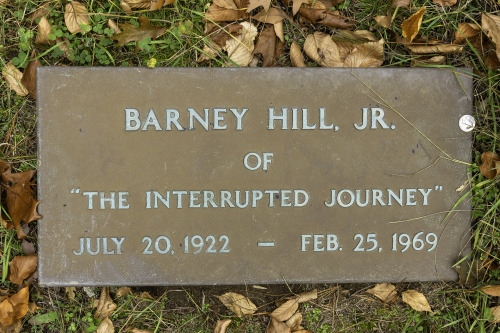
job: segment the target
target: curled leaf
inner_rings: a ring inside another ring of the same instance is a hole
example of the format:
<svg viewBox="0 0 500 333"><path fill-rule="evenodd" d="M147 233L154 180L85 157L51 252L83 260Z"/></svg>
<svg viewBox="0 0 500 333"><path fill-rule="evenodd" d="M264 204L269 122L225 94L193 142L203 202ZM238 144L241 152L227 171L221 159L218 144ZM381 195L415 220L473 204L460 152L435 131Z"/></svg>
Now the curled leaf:
<svg viewBox="0 0 500 333"><path fill-rule="evenodd" d="M239 36L227 40L226 45L227 52L230 59L240 66L248 66L253 58L254 40L258 33L256 27L252 23L248 22L242 22L241 25L242 26L241 33Z"/></svg>
<svg viewBox="0 0 500 333"><path fill-rule="evenodd" d="M205 19L208 21L218 22L225 21L235 21L242 18L247 18L248 14L243 10L228 9L217 5L215 3L210 6L205 14Z"/></svg>
<svg viewBox="0 0 500 333"><path fill-rule="evenodd" d="M96 304L97 308L94 317L100 320L103 320L111 315L116 308L117 306L113 301L110 296L109 293L109 287L103 287L100 297L96 302Z"/></svg>
<svg viewBox="0 0 500 333"><path fill-rule="evenodd" d="M35 54L33 51L32 57L31 55L32 60L30 60L26 68L25 68L21 82L24 87L29 91L31 97L35 99L36 99L36 69L38 66L42 66L40 62L37 58L33 59Z"/></svg>
<svg viewBox="0 0 500 333"><path fill-rule="evenodd" d="M261 54L263 58L263 67L269 67L273 66L275 62L276 42L276 36L273 27L269 27L263 31L259 37L254 49L253 54Z"/></svg>
<svg viewBox="0 0 500 333"><path fill-rule="evenodd" d="M382 39L377 42L370 42L359 45L357 45L354 49L346 58L344 62L346 67L377 67L382 65L384 58L383 45L384 47L384 40Z"/></svg>
<svg viewBox="0 0 500 333"><path fill-rule="evenodd" d="M432 312L432 310L426 298L422 293L418 292L415 290L408 290L402 293L402 300L415 310L421 312L423 311Z"/></svg>
<svg viewBox="0 0 500 333"><path fill-rule="evenodd" d="M448 53L462 52L463 50L463 46L459 45L451 44L438 44L434 45L408 45L407 47L415 54L441 53L447 54Z"/></svg>
<svg viewBox="0 0 500 333"><path fill-rule="evenodd" d="M291 333L291 331L290 327L286 325L286 324L271 317L271 320L268 325L266 333Z"/></svg>
<svg viewBox="0 0 500 333"><path fill-rule="evenodd" d="M122 32L114 35L110 39L118 41L117 46L122 46L129 42L134 41L137 43L147 37L151 37L149 38L154 39L166 32L166 27L156 27L152 25L147 17L140 16L138 19L140 24L139 27L137 27L129 23L122 25Z"/></svg>
<svg viewBox="0 0 500 333"><path fill-rule="evenodd" d="M37 268L38 259L37 255L33 255L29 256L18 256L14 257L14 258L10 264L9 271L9 280L14 283L21 285L25 279L29 277Z"/></svg>
<svg viewBox="0 0 500 333"><path fill-rule="evenodd" d="M9 326L14 325L16 321L25 316L28 311L29 295L29 287L24 287L15 294L2 301L0 304L0 324L5 326Z"/></svg>
<svg viewBox="0 0 500 333"><path fill-rule="evenodd" d="M37 28L37 34L35 40L36 44L50 44L51 42L48 37L51 32L51 26L49 22L45 16L41 18Z"/></svg>
<svg viewBox="0 0 500 333"><path fill-rule="evenodd" d="M235 313L238 317L242 317L244 315L249 315L254 313L258 309L252 301L246 297L237 293L229 292L220 296L216 296L226 307Z"/></svg>
<svg viewBox="0 0 500 333"><path fill-rule="evenodd" d="M303 318L301 313L299 312L297 312L291 316L285 323L288 327L290 327L292 331L300 330L299 329L299 328Z"/></svg>
<svg viewBox="0 0 500 333"><path fill-rule="evenodd" d="M97 330L97 333L114 333L114 326L110 319L107 317L104 319L103 319L99 326Z"/></svg>
<svg viewBox="0 0 500 333"><path fill-rule="evenodd" d="M270 316L274 319L278 321L286 321L297 311L299 304L296 297L287 301L280 306L271 313Z"/></svg>
<svg viewBox="0 0 500 333"><path fill-rule="evenodd" d="M131 289L128 287L121 287L117 290L116 295L116 297L120 298L132 293Z"/></svg>
<svg viewBox="0 0 500 333"><path fill-rule="evenodd" d="M343 61L341 60L338 48L329 35L321 32L316 32L313 34L308 35L304 44L304 52L313 60L322 66L329 67L343 67Z"/></svg>
<svg viewBox="0 0 500 333"><path fill-rule="evenodd" d="M482 154L481 157L482 164L479 166L481 174L485 177L489 179L492 179L496 177L499 172L496 165L500 160L500 159L499 155L494 152L490 151Z"/></svg>
<svg viewBox="0 0 500 333"><path fill-rule="evenodd" d="M392 21L391 20L391 16L387 16L389 15L385 16L375 16L374 19L377 23L378 25L388 29L390 29Z"/></svg>
<svg viewBox="0 0 500 333"><path fill-rule="evenodd" d="M457 0L433 0L433 3L438 4L444 6L452 6L456 4L457 2Z"/></svg>
<svg viewBox="0 0 500 333"><path fill-rule="evenodd" d="M425 13L426 9L425 5L418 11L412 15L402 23L402 29L403 37L407 38L410 42L411 43L418 33L420 28L424 13Z"/></svg>
<svg viewBox="0 0 500 333"><path fill-rule="evenodd" d="M411 63L411 65L412 67L424 65L440 65L445 63L446 59L446 57L444 56L436 56L426 59L413 59Z"/></svg>
<svg viewBox="0 0 500 333"><path fill-rule="evenodd" d="M369 293L375 296L381 300L386 303L391 303L395 302L397 298L397 294L396 287L393 285L389 283L380 283L375 285L375 287L367 290L367 293Z"/></svg>
<svg viewBox="0 0 500 333"><path fill-rule="evenodd" d="M114 33L117 34L121 33L122 32L117 23L114 21L110 19L108 19L107 23L109 28L113 29Z"/></svg>
<svg viewBox="0 0 500 333"><path fill-rule="evenodd" d="M304 57L300 48L296 41L293 41L290 48L290 58L291 62L294 67L306 67Z"/></svg>
<svg viewBox="0 0 500 333"><path fill-rule="evenodd" d="M73 1L66 4L64 16L65 22L67 28L70 33L75 33L83 31L80 25L89 25L89 20L88 13L84 5L76 1Z"/></svg>

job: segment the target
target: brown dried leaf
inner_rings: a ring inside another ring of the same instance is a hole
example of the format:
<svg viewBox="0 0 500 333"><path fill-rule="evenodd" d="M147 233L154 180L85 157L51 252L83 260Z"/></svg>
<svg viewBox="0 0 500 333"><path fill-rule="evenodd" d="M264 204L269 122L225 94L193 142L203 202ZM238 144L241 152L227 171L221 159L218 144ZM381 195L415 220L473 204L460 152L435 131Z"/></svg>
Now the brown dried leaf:
<svg viewBox="0 0 500 333"><path fill-rule="evenodd" d="M246 11L247 13L260 6L262 6L266 11L269 10L271 4L271 0L250 0L249 3L248 7Z"/></svg>
<svg viewBox="0 0 500 333"><path fill-rule="evenodd" d="M413 59L411 62L411 66L414 67L424 65L440 65L445 63L446 59L446 57L444 56L436 56L426 59Z"/></svg>
<svg viewBox="0 0 500 333"><path fill-rule="evenodd" d="M4 326L4 325L0 323L0 332L5 333L20 333L22 330L22 319L16 319L13 324L9 326ZM1 0L0 0L0 4L1 2Z"/></svg>
<svg viewBox="0 0 500 333"><path fill-rule="evenodd" d="M216 5L217 4L212 4L208 9L204 16L207 21L219 22L224 21L235 21L243 18L247 18L248 14L243 10L237 10L224 8Z"/></svg>
<svg viewBox="0 0 500 333"><path fill-rule="evenodd" d="M270 316L278 321L285 321L289 319L297 310L299 305L297 298L294 298L289 300L273 311L270 315Z"/></svg>
<svg viewBox="0 0 500 333"><path fill-rule="evenodd" d="M120 5L125 12L132 12L132 9L143 9L150 8L151 4L151 0L122 0L120 4Z"/></svg>
<svg viewBox="0 0 500 333"><path fill-rule="evenodd" d="M145 330L134 328L132 328L131 333L151 333L151 331Z"/></svg>
<svg viewBox="0 0 500 333"><path fill-rule="evenodd" d="M65 293L68 297L70 300L74 301L76 296L75 291L76 291L76 287L65 287Z"/></svg>
<svg viewBox="0 0 500 333"><path fill-rule="evenodd" d="M344 30L340 30L342 31L338 31L338 32L341 37L337 36L333 38L332 38L335 42L339 42L339 41L352 43L357 44L361 44L369 42L375 42L379 40L374 36L372 32L365 30L358 30L354 31Z"/></svg>
<svg viewBox="0 0 500 333"><path fill-rule="evenodd" d="M496 54L498 59L500 59L500 16L492 15L484 13L482 15L482 28L486 31L488 36L493 42L496 46Z"/></svg>
<svg viewBox="0 0 500 333"><path fill-rule="evenodd" d="M391 303L395 302L397 298L397 294L396 287L393 285L389 283L380 283L375 285L375 287L368 290L367 289L367 293L369 293L375 296L381 300L386 303Z"/></svg>
<svg viewBox="0 0 500 333"><path fill-rule="evenodd" d="M417 35L419 31L423 17L423 16L425 12L426 8L425 6L418 11L412 15L407 19L403 22L401 26L402 28L403 37L407 38L411 43L413 40Z"/></svg>
<svg viewBox="0 0 500 333"><path fill-rule="evenodd" d="M50 1L46 1L48 2L45 2L41 5L34 11L30 14L29 19L33 21L37 19L41 18L47 15L50 11L50 6L51 2Z"/></svg>
<svg viewBox="0 0 500 333"><path fill-rule="evenodd" d="M438 4L444 6L452 6L456 4L457 2L457 0L433 0L433 3Z"/></svg>
<svg viewBox="0 0 500 333"><path fill-rule="evenodd" d="M290 59L293 67L306 67L304 57L300 48L296 41L293 41L290 48Z"/></svg>
<svg viewBox="0 0 500 333"><path fill-rule="evenodd" d="M261 54L263 58L263 67L269 67L273 66L275 62L276 40L276 36L273 27L269 27L262 32L258 39L254 49L253 54Z"/></svg>
<svg viewBox="0 0 500 333"><path fill-rule="evenodd" d="M66 37L62 37L64 38L57 37L56 39L56 43L61 51L63 51L66 56L69 57L72 53L73 52L71 48L70 49L70 44L68 38Z"/></svg>
<svg viewBox="0 0 500 333"><path fill-rule="evenodd" d="M42 66L39 60L35 59L30 61L29 62L23 73L23 76L21 80L22 85L29 91L31 97L35 99L36 99L36 69L38 66ZM32 60L35 55L34 51L31 56Z"/></svg>
<svg viewBox="0 0 500 333"><path fill-rule="evenodd" d="M225 46L230 59L240 66L248 66L253 58L254 40L258 33L256 27L252 23L248 22L242 22L241 25L242 27L240 35L234 38L228 39Z"/></svg>
<svg viewBox="0 0 500 333"><path fill-rule="evenodd" d="M227 329L227 328L232 321L231 319L226 319L224 320L218 320L216 324L216 326L214 330L214 333L225 333Z"/></svg>
<svg viewBox="0 0 500 333"><path fill-rule="evenodd" d="M410 4L410 0L392 0L391 7L391 8L398 7L408 8L408 7Z"/></svg>
<svg viewBox="0 0 500 333"><path fill-rule="evenodd" d="M89 20L88 13L84 5L76 1L67 3L65 10L64 16L65 22L67 28L70 33L75 33L83 31L80 24L89 25Z"/></svg>
<svg viewBox="0 0 500 333"><path fill-rule="evenodd" d="M37 255L33 255L29 256L15 256L10 264L9 271L9 280L14 283L18 284L22 284L24 280L30 276L37 268L38 259Z"/></svg>
<svg viewBox="0 0 500 333"><path fill-rule="evenodd" d="M97 330L97 333L114 333L114 328L113 324L109 318L107 316L100 324Z"/></svg>
<svg viewBox="0 0 500 333"><path fill-rule="evenodd" d="M331 38L328 34L323 33L318 31L313 34L308 35L304 44L303 48L305 53L313 60L322 66L329 67L343 67L343 61L341 60L338 48L335 42Z"/></svg>
<svg viewBox="0 0 500 333"><path fill-rule="evenodd" d="M236 4L233 0L214 0L213 3L214 4L220 7L228 9L232 9L236 10L239 9Z"/></svg>
<svg viewBox="0 0 500 333"><path fill-rule="evenodd" d="M23 239L21 244L23 251L24 255L28 256L36 253L34 245L30 242L24 239Z"/></svg>
<svg viewBox="0 0 500 333"><path fill-rule="evenodd" d="M273 25L276 36L277 36L283 44L285 41L283 26L283 22L279 22Z"/></svg>
<svg viewBox="0 0 500 333"><path fill-rule="evenodd" d="M275 320L277 319L271 318L271 321L270 321L266 332L269 333L291 333L291 329L285 323Z"/></svg>
<svg viewBox="0 0 500 333"><path fill-rule="evenodd" d="M391 21L391 16L375 16L374 19L377 23L378 25L383 27L389 29L391 28L391 24L392 20Z"/></svg>
<svg viewBox="0 0 500 333"><path fill-rule="evenodd" d="M344 65L347 67L378 67L382 65L384 58L383 45L384 47L384 40L382 39L377 42L370 42L366 43L356 46L352 52L345 58Z"/></svg>
<svg viewBox="0 0 500 333"><path fill-rule="evenodd" d="M121 7L126 14L131 15L133 13L132 10L131 6L126 2L125 1L121 1L120 4Z"/></svg>
<svg viewBox="0 0 500 333"><path fill-rule="evenodd" d="M137 43L147 37L151 37L149 38L154 39L166 32L166 27L156 27L150 24L149 19L146 17L140 16L138 19L141 26L137 27L129 23L125 23L122 27L123 31L118 34L114 34L110 39L118 41L117 46L122 46L131 41L135 41L137 47Z"/></svg>
<svg viewBox="0 0 500 333"><path fill-rule="evenodd" d="M493 318L491 321L491 319L488 321L495 323L500 323L500 306L497 306L490 308L491 314Z"/></svg>
<svg viewBox="0 0 500 333"><path fill-rule="evenodd" d="M132 293L131 289L128 287L121 287L117 290L116 295L116 297L120 298Z"/></svg>
<svg viewBox="0 0 500 333"><path fill-rule="evenodd" d="M330 12L327 12L325 17L321 20L317 22L321 24L329 27L341 29L348 29L350 28L355 24L350 22L347 18L336 15Z"/></svg>
<svg viewBox="0 0 500 333"><path fill-rule="evenodd" d="M315 9L302 7L299 11L299 14L305 19L309 22L314 24L318 22L320 20L324 19L326 15L325 10L326 9Z"/></svg>
<svg viewBox="0 0 500 333"><path fill-rule="evenodd" d="M259 13L254 16L251 17L251 18L261 22L266 23L275 24L281 22L286 16L285 12L284 14L280 9L274 8L272 8L267 11L265 10L260 11Z"/></svg>
<svg viewBox="0 0 500 333"><path fill-rule="evenodd" d="M433 312L426 298L422 293L418 292L415 290L408 290L402 293L402 300L415 310L420 312L424 311Z"/></svg>
<svg viewBox="0 0 500 333"><path fill-rule="evenodd" d="M17 232L17 237L22 240L26 235L21 227L21 222L29 223L40 218L36 210L39 202L34 199L32 188L35 184L31 180L36 172L36 170L31 170L13 174L9 166L8 169L1 174L1 178L6 186L6 191L7 193L5 201L7 209L12 221L8 221L8 229L16 228ZM8 182L10 185L6 185Z"/></svg>
<svg viewBox="0 0 500 333"><path fill-rule="evenodd" d="M111 315L116 308L117 306L113 301L111 298L109 294L109 287L103 287L100 297L96 302L97 309L95 314L94 317L100 320L103 320Z"/></svg>
<svg viewBox="0 0 500 333"><path fill-rule="evenodd" d="M295 16L299 10L300 9L302 4L307 4L310 2L307 0L293 0L292 12Z"/></svg>
<svg viewBox="0 0 500 333"><path fill-rule="evenodd" d="M496 168L496 162L500 161L500 156L494 152L490 151L482 154L481 157L482 164L479 166L481 174L485 177L489 179L492 179L496 177L499 172Z"/></svg>
<svg viewBox="0 0 500 333"><path fill-rule="evenodd" d="M491 296L500 297L500 285L488 285L480 288L480 290L486 294Z"/></svg>
<svg viewBox="0 0 500 333"><path fill-rule="evenodd" d="M110 19L108 19L107 23L109 28L113 29L114 33L114 34L118 34L122 32L117 23L114 21Z"/></svg>
<svg viewBox="0 0 500 333"><path fill-rule="evenodd" d="M302 293L298 295L297 300L298 303L302 303L311 301L312 300L317 299L318 295L317 289L313 289L313 290L305 292Z"/></svg>
<svg viewBox="0 0 500 333"><path fill-rule="evenodd" d="M29 295L29 287L24 287L17 293L1 302L0 305L0 324L6 326L10 326L14 324L19 319L25 316L28 311Z"/></svg>
<svg viewBox="0 0 500 333"><path fill-rule="evenodd" d="M462 52L463 50L463 46L459 45L451 44L439 44L435 45L410 45L406 46L414 53L417 54L440 53L445 53L443 54L458 52Z"/></svg>
<svg viewBox="0 0 500 333"><path fill-rule="evenodd" d="M2 70L2 74L4 78L5 78L7 82L7 86L14 91L17 95L22 96L26 96L29 92L21 83L22 78L22 74L12 63L12 61L9 61Z"/></svg>
<svg viewBox="0 0 500 333"><path fill-rule="evenodd" d="M36 44L50 44L53 42L49 40L48 36L51 32L51 26L49 22L46 17L42 17L38 25L37 30L37 34L35 40Z"/></svg>
<svg viewBox="0 0 500 333"><path fill-rule="evenodd" d="M28 305L28 311L32 314L40 309L41 308L37 306L36 303L32 302L31 301Z"/></svg>
<svg viewBox="0 0 500 333"><path fill-rule="evenodd" d="M452 44L461 44L466 43L467 39L474 47L478 48L480 45L481 28L478 25L469 23L459 23L457 31L455 33L455 38Z"/></svg>
<svg viewBox="0 0 500 333"><path fill-rule="evenodd" d="M301 313L299 312L297 312L291 316L285 323L292 331L295 331L300 329L300 325L302 321L303 318Z"/></svg>
<svg viewBox="0 0 500 333"><path fill-rule="evenodd" d="M254 303L253 303L246 297L237 293L229 292L220 296L216 296L226 307L235 313L238 317L242 317L244 315L249 315L254 313L257 309Z"/></svg>
<svg viewBox="0 0 500 333"><path fill-rule="evenodd" d="M150 292L143 291L145 292L141 292L139 296L141 298L147 299L154 300L154 296L153 298L149 293Z"/></svg>

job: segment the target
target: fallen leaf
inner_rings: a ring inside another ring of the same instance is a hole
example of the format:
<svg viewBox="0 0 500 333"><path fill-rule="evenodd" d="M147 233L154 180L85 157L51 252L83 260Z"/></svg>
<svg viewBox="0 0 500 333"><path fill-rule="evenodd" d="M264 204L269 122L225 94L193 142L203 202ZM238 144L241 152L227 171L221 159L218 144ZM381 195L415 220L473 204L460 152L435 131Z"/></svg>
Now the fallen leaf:
<svg viewBox="0 0 500 333"><path fill-rule="evenodd" d="M37 269L38 259L37 255L32 255L30 256L18 256L14 257L9 267L9 280L12 282L20 285L27 278Z"/></svg>
<svg viewBox="0 0 500 333"><path fill-rule="evenodd" d="M30 14L29 19L33 21L46 16L50 11L50 6L51 2L49 1L42 3L37 9Z"/></svg>
<svg viewBox="0 0 500 333"><path fill-rule="evenodd" d="M496 168L496 162L500 161L500 156L494 152L490 151L482 154L481 157L482 164L479 166L481 174L485 177L489 179L492 179L496 177L499 172Z"/></svg>
<svg viewBox="0 0 500 333"><path fill-rule="evenodd" d="M28 311L32 314L40 309L41 308L37 306L36 303L32 302L31 301L28 305Z"/></svg>
<svg viewBox="0 0 500 333"><path fill-rule="evenodd" d="M83 31L80 25L89 25L89 20L88 13L84 5L76 1L73 1L66 4L64 18L66 26L69 32L73 34L79 32Z"/></svg>
<svg viewBox="0 0 500 333"><path fill-rule="evenodd" d="M415 310L420 312L425 311L432 312L432 310L426 298L422 293L418 292L415 290L408 290L402 293L402 300Z"/></svg>
<svg viewBox="0 0 500 333"><path fill-rule="evenodd" d="M214 4L220 7L222 7L228 9L232 9L237 10L239 9L235 2L232 0L214 0L213 3Z"/></svg>
<svg viewBox="0 0 500 333"><path fill-rule="evenodd" d="M113 29L114 33L114 34L118 34L122 32L117 23L114 21L110 19L108 19L107 23L109 28Z"/></svg>
<svg viewBox="0 0 500 333"><path fill-rule="evenodd" d="M238 317L242 317L244 315L249 315L254 313L258 308L246 297L237 293L229 292L220 296L216 296L226 307L235 313Z"/></svg>
<svg viewBox="0 0 500 333"><path fill-rule="evenodd" d="M299 13L302 17L311 23L315 24L316 23L320 20L321 20L326 16L325 11L325 9L320 9L304 8L300 8Z"/></svg>
<svg viewBox="0 0 500 333"><path fill-rule="evenodd" d="M392 0L391 4L391 8L397 7L401 7L406 8L410 5L410 0Z"/></svg>
<svg viewBox="0 0 500 333"><path fill-rule="evenodd" d="M29 255L35 254L35 248L33 244L25 239L23 239L21 244L23 251L24 255L28 256Z"/></svg>
<svg viewBox="0 0 500 333"><path fill-rule="evenodd" d="M297 312L291 316L285 323L289 328L293 331L299 330L299 328L303 318L301 313L299 312Z"/></svg>
<svg viewBox="0 0 500 333"><path fill-rule="evenodd" d="M300 48L296 41L293 41L290 48L290 59L293 67L306 67L304 57Z"/></svg>
<svg viewBox="0 0 500 333"><path fill-rule="evenodd" d="M317 22L321 24L329 27L341 29L348 29L350 28L355 24L350 22L347 18L339 16L327 11L326 16L321 20Z"/></svg>
<svg viewBox="0 0 500 333"><path fill-rule="evenodd" d="M10 326L14 324L19 319L25 316L28 311L29 295L29 287L24 287L15 294L0 303L0 323L5 326Z"/></svg>
<svg viewBox="0 0 500 333"><path fill-rule="evenodd" d="M457 31L455 33L455 38L452 44L464 44L468 39L474 48L479 48L481 43L481 38L480 38L482 34L481 29L478 25L469 23L459 23Z"/></svg>
<svg viewBox="0 0 500 333"><path fill-rule="evenodd" d="M388 29L390 29L392 21L391 16L375 16L374 19L377 23L378 25Z"/></svg>
<svg viewBox="0 0 500 333"><path fill-rule="evenodd" d="M451 44L439 44L435 45L408 45L407 47L415 54L441 53L447 54L448 53L462 52L463 50L463 46L459 45Z"/></svg>
<svg viewBox="0 0 500 333"><path fill-rule="evenodd" d="M289 319L297 310L299 305L297 298L294 298L287 301L280 306L271 313L270 316L278 321L285 321Z"/></svg>
<svg viewBox="0 0 500 333"><path fill-rule="evenodd" d="M161 7L168 5L168 4L172 4L176 1L174 0L151 0L151 5L150 3L149 11L157 10L163 8Z"/></svg>
<svg viewBox="0 0 500 333"><path fill-rule="evenodd" d="M120 298L132 293L131 289L128 287L121 287L117 290L116 295L116 297Z"/></svg>
<svg viewBox="0 0 500 333"><path fill-rule="evenodd" d="M483 28L496 46L496 54L498 59L500 59L500 16L493 15L482 13L482 26Z"/></svg>
<svg viewBox="0 0 500 333"><path fill-rule="evenodd" d="M36 69L38 66L42 66L40 62L37 58L33 59L35 55L34 50L31 56L32 60L30 60L23 73L23 76L21 80L22 85L29 91L31 97L35 99L36 99Z"/></svg>
<svg viewBox="0 0 500 333"><path fill-rule="evenodd" d="M433 3L438 4L444 6L452 6L456 4L457 0L433 0Z"/></svg>
<svg viewBox="0 0 500 333"><path fill-rule="evenodd" d="M280 40L283 44L285 41L283 26L283 22L279 22L275 24L274 23L273 27L276 35Z"/></svg>
<svg viewBox="0 0 500 333"><path fill-rule="evenodd" d="M280 9L274 8L272 8L267 11L263 10L251 17L251 18L261 22L266 23L275 24L281 22L286 16L285 12L284 14Z"/></svg>
<svg viewBox="0 0 500 333"><path fill-rule="evenodd" d="M291 329L284 323L273 318L271 318L271 321L270 321L266 332L269 333L291 333Z"/></svg>
<svg viewBox="0 0 500 333"><path fill-rule="evenodd" d="M436 56L426 59L413 59L411 62L411 66L414 67L424 65L440 65L445 63L447 57L439 55L441 56Z"/></svg>
<svg viewBox="0 0 500 333"><path fill-rule="evenodd" d="M143 291L145 292L141 292L139 296L141 298L147 299L154 300L154 296L153 298L149 293L150 292Z"/></svg>
<svg viewBox="0 0 500 333"><path fill-rule="evenodd" d="M214 330L214 333L225 333L227 329L227 328L232 321L231 319L226 319L224 320L218 320L216 324L216 326Z"/></svg>
<svg viewBox="0 0 500 333"><path fill-rule="evenodd" d="M35 40L36 44L50 44L51 42L48 37L51 32L51 26L49 22L45 16L41 18L37 28L37 34Z"/></svg>
<svg viewBox="0 0 500 333"><path fill-rule="evenodd" d="M269 67L273 66L275 62L276 40L276 36L273 27L269 27L262 32L259 37L256 44L254 49L253 54L261 54L263 58L263 67Z"/></svg>
<svg viewBox="0 0 500 333"><path fill-rule="evenodd" d="M271 0L250 0L249 3L247 10L247 13L260 6L262 6L266 12L269 8L271 4Z"/></svg>
<svg viewBox="0 0 500 333"><path fill-rule="evenodd" d="M70 300L74 301L76 296L75 294L76 288L77 287L65 287L65 293L68 297Z"/></svg>
<svg viewBox="0 0 500 333"><path fill-rule="evenodd" d="M154 39L166 32L166 27L156 27L150 24L149 19L146 17L141 16L138 18L140 25L137 27L129 23L125 23L122 27L123 31L118 34L114 34L110 39L118 41L117 46L122 46L129 42L134 41L136 42L136 48L138 48L138 42L142 40L147 37L151 37L149 38Z"/></svg>
<svg viewBox="0 0 500 333"><path fill-rule="evenodd" d="M39 201L36 201L33 195L32 186L36 185L31 180L36 172L36 170L32 170L16 173L11 173L10 165L1 175L1 177L6 189L6 197L5 202L11 221L7 221L8 229L16 228L18 239L23 239L27 237L21 226L21 222L25 222L27 224L40 218L41 217L36 211Z"/></svg>
<svg viewBox="0 0 500 333"><path fill-rule="evenodd" d="M243 10L228 9L217 5L213 3L208 9L204 16L207 21L219 22L224 21L235 21L243 18L247 18L248 14Z"/></svg>
<svg viewBox="0 0 500 333"><path fill-rule="evenodd" d="M96 302L96 306L97 308L94 317L100 320L103 320L111 315L116 308L117 306L113 301L110 296L109 293L109 287L103 287L101 293L100 297Z"/></svg>
<svg viewBox="0 0 500 333"><path fill-rule="evenodd" d="M347 67L378 67L382 65L384 58L384 50L383 52L384 40L382 39L377 42L369 42L356 46L352 52L345 58L344 65Z"/></svg>
<svg viewBox="0 0 500 333"><path fill-rule="evenodd" d="M301 8L302 4L307 4L310 2L307 0L293 0L292 13L294 15L296 15L300 8Z"/></svg>
<svg viewBox="0 0 500 333"><path fill-rule="evenodd" d="M491 296L500 297L500 285L488 285L480 288L480 290L486 294Z"/></svg>
<svg viewBox="0 0 500 333"><path fill-rule="evenodd" d="M496 323L500 323L500 306L497 306L490 308L491 314L493 318L493 320L488 320L491 322Z"/></svg>
<svg viewBox="0 0 500 333"><path fill-rule="evenodd" d="M22 74L12 63L12 61L9 61L2 70L2 74L4 78L5 78L7 82L7 86L14 91L17 95L22 96L26 96L29 92L21 83L22 78Z"/></svg>
<svg viewBox="0 0 500 333"><path fill-rule="evenodd" d="M381 300L386 303L391 303L395 302L397 298L397 294L396 287L393 285L389 283L380 283L375 285L375 287L367 290L367 293L371 294L375 296Z"/></svg>
<svg viewBox="0 0 500 333"><path fill-rule="evenodd" d="M297 300L298 303L302 303L311 301L312 300L317 299L318 295L317 289L313 289L313 290L305 292L302 293L298 295Z"/></svg>
<svg viewBox="0 0 500 333"><path fill-rule="evenodd" d="M242 27L240 35L234 38L228 39L225 46L230 59L240 66L248 66L253 58L254 40L258 33L256 27L252 23L248 22L242 22L241 25Z"/></svg>
<svg viewBox="0 0 500 333"><path fill-rule="evenodd" d="M5 333L20 333L22 330L22 320L20 319L18 319L14 321L12 325L8 326L4 326L1 322L0 325L0 332Z"/></svg>
<svg viewBox="0 0 500 333"><path fill-rule="evenodd" d="M407 38L410 42L411 43L418 33L420 28L424 13L425 13L426 9L425 5L418 11L412 15L407 19L403 22L401 26L402 28L403 37Z"/></svg>
<svg viewBox="0 0 500 333"><path fill-rule="evenodd" d="M114 328L113 324L109 318L107 317L104 319L103 319L99 326L97 330L97 333L114 333Z"/></svg>
<svg viewBox="0 0 500 333"><path fill-rule="evenodd" d="M129 332L134 333L151 333L150 331L146 330L139 329L135 328L134 328Z"/></svg>
<svg viewBox="0 0 500 333"><path fill-rule="evenodd" d="M338 47L328 34L321 32L317 31L313 34L308 35L304 44L303 48L305 53L313 60L322 66L329 67L343 67L343 62L340 58Z"/></svg>
<svg viewBox="0 0 500 333"><path fill-rule="evenodd" d="M126 14L131 15L133 13L132 10L131 6L126 2L125 1L121 1L120 4L120 6Z"/></svg>

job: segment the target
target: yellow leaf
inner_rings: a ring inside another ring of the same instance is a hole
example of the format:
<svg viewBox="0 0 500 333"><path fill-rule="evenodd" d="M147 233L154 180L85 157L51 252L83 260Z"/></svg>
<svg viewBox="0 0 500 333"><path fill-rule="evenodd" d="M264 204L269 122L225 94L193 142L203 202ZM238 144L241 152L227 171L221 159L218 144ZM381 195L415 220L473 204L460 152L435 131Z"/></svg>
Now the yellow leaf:
<svg viewBox="0 0 500 333"><path fill-rule="evenodd" d="M403 37L407 38L411 43L413 40L417 35L419 31L423 17L424 13L425 13L426 7L424 6L418 11L412 15L402 23L402 29Z"/></svg>
<svg viewBox="0 0 500 333"><path fill-rule="evenodd" d="M422 293L418 292L415 290L408 290L402 293L402 300L415 310L420 312L425 311L429 312L433 312L426 298Z"/></svg>
<svg viewBox="0 0 500 333"><path fill-rule="evenodd" d="M25 287L20 290L12 296L4 300L0 304L0 323L5 326L10 326L16 323L17 320L25 316L28 311L29 295L29 287Z"/></svg>
<svg viewBox="0 0 500 333"><path fill-rule="evenodd" d="M244 315L249 315L254 313L258 308L246 297L237 293L229 292L220 296L216 296L226 307L235 313L238 317L242 317Z"/></svg>

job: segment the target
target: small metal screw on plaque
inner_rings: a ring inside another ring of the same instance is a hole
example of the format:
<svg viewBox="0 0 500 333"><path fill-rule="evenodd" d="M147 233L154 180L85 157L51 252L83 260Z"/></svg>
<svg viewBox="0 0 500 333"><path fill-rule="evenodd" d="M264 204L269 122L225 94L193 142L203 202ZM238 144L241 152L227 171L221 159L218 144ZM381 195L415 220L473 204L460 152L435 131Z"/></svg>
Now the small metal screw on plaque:
<svg viewBox="0 0 500 333"><path fill-rule="evenodd" d="M459 126L462 131L467 132L471 132L475 127L475 119L470 115L463 115L459 120Z"/></svg>

